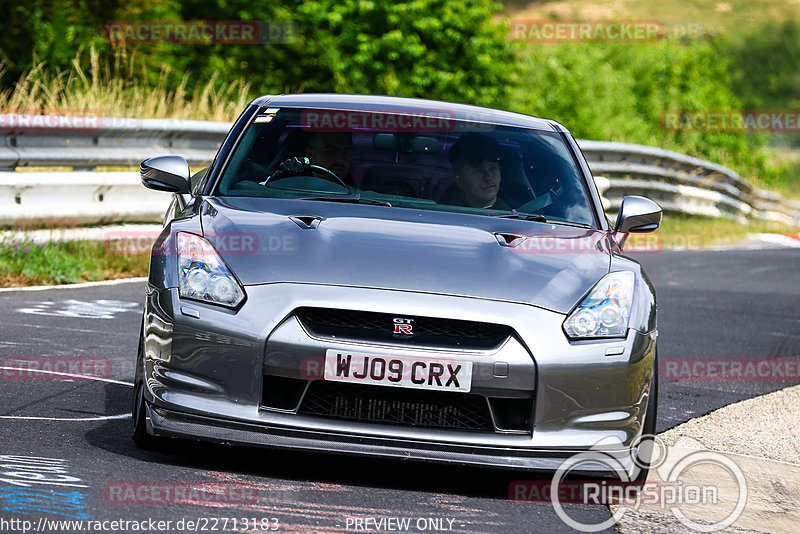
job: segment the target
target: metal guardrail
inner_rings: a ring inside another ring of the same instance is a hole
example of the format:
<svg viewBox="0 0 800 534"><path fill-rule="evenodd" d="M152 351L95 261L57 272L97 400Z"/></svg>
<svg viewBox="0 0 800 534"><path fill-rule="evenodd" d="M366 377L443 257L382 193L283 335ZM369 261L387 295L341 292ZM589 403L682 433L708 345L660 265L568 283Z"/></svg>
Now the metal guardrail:
<svg viewBox="0 0 800 534"><path fill-rule="evenodd" d="M92 170L99 166L112 167L125 167L138 166L141 161L154 155L180 154L192 165L203 165L210 162L230 128L231 123L187 120L161 119L144 119L5 114L0 116L0 135L2 139L0 146L0 170L12 170L22 167L70 167L76 170Z"/></svg>
<svg viewBox="0 0 800 534"><path fill-rule="evenodd" d="M105 172L93 170L99 167L132 167L151 156L177 154L186 158L192 166L202 166L211 162L231 123L186 120L0 115L0 171L13 171L31 167L68 167L70 171L0 172L0 225L32 221L40 224L56 221L100 222L118 220L159 221L168 203L168 196L143 189L136 172ZM714 217L727 217L742 221L753 218L800 225L800 202L790 201L774 193L757 189L735 172L723 166L679 153L642 145L580 140L580 145L589 163L608 210L616 212L625 194L640 194L655 200L667 211Z"/></svg>
<svg viewBox="0 0 800 534"><path fill-rule="evenodd" d="M704 216L733 218L742 222L750 218L776 221L800 226L800 202L788 200L775 193L756 188L733 170L711 162L674 152L647 146L618 143L581 140L579 144L587 159L599 188L604 194L608 209L617 210L625 194L639 194L647 196L660 204L665 210Z"/></svg>
<svg viewBox="0 0 800 534"><path fill-rule="evenodd" d="M127 221L160 222L172 198L168 195L147 189L142 186L138 172L127 171L122 172L67 171L65 172L39 171L35 172L0 172L0 225L30 225L69 226L77 224Z"/></svg>

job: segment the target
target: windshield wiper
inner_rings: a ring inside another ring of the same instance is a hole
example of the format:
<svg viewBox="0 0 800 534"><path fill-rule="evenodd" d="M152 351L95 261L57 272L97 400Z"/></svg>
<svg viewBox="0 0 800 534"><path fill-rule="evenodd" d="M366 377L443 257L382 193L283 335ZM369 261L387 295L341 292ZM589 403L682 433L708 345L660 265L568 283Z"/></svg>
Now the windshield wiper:
<svg viewBox="0 0 800 534"><path fill-rule="evenodd" d="M362 197L360 194L349 196L323 196L301 197L297 198L300 200L325 201L348 203L355 203L386 206L392 207L391 203L387 201Z"/></svg>
<svg viewBox="0 0 800 534"><path fill-rule="evenodd" d="M591 228L591 225L583 223L569 221L558 219L552 219L537 213L528 213L518 212L513 208L510 213L506 213L497 215L493 215L493 217L502 218L511 218L525 220L548 223L580 227L581 228Z"/></svg>
<svg viewBox="0 0 800 534"><path fill-rule="evenodd" d="M512 218L524 220L528 220L540 222L548 222L548 218L540 214L528 213L522 213L518 212L513 208L510 213L506 213L497 215L493 215L493 217L500 218Z"/></svg>

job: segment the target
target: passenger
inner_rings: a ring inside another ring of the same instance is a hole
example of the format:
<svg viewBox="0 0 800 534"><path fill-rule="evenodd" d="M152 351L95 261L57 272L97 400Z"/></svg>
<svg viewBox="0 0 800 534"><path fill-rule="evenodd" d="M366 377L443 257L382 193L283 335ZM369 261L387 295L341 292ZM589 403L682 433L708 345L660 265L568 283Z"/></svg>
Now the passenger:
<svg viewBox="0 0 800 534"><path fill-rule="evenodd" d="M492 137L477 133L470 133L457 140L449 150L449 159L454 172L454 183L441 199L439 203L473 207L506 210L511 209L506 202L497 198L502 177L501 160L502 149L497 141Z"/></svg>

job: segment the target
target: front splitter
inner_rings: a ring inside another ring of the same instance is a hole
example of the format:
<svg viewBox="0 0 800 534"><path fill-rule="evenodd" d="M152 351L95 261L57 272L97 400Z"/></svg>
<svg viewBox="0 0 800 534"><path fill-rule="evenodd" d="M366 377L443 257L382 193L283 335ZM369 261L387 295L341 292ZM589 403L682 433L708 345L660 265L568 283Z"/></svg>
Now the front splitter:
<svg viewBox="0 0 800 534"><path fill-rule="evenodd" d="M217 443L256 446L284 449L426 461L432 462L548 472L556 472L563 462L586 450L538 450L513 448L481 447L424 441L403 440L332 432L321 432L310 430L249 423L190 414L152 406L146 402L147 428L157 437L183 438ZM582 462L580 470L570 470L573 474L617 477L620 468L629 473L633 467L631 451L615 450L611 466L608 461Z"/></svg>

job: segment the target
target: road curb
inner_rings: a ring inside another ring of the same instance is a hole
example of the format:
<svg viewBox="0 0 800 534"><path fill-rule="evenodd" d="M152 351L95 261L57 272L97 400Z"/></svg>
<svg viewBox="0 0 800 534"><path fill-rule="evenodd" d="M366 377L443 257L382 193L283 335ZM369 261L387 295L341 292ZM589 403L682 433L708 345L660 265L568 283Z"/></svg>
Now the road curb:
<svg viewBox="0 0 800 534"><path fill-rule="evenodd" d="M740 469L746 481L745 505L742 514L724 531L737 532L764 532L765 524L771 533L795 533L800 522L800 511L795 504L800 500L800 384L726 406L704 416L692 419L659 435L671 454L677 451L677 457L703 453L708 458L731 462ZM618 522L617 531L623 534L637 534L647 532L698 532L680 521L670 505L658 504L644 504L636 509L629 509ZM721 495L737 494L742 490L718 469L699 469L695 467L679 479L684 484L717 489ZM696 517L711 518L719 507L715 502L715 506L695 506ZM674 486L676 481L664 483L662 475L670 469L652 470L648 482ZM611 506L612 514L618 510L619 506Z"/></svg>

